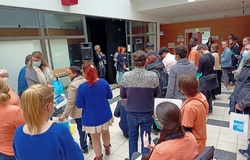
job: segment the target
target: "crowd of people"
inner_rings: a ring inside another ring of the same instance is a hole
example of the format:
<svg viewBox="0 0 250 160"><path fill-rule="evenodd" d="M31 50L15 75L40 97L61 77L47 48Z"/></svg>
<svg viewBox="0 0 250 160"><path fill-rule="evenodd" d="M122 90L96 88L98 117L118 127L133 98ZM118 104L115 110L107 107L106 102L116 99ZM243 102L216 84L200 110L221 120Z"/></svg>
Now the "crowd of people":
<svg viewBox="0 0 250 160"><path fill-rule="evenodd" d="M135 51L132 55L132 64L134 68L127 72L128 60L125 47L119 46L114 56L114 66L117 72L117 82L120 89L120 96L122 100L118 101L114 115L121 118L119 125L125 137L129 139L129 160L138 150L138 138L141 138L141 145L142 159L193 159L205 152L206 144L206 117L213 113L212 100L216 99L216 95L221 94L221 88L227 91L231 81L236 86L230 98L230 112L243 112L249 115L250 93L250 37L243 38L243 46L240 50L236 37L232 36L226 41L222 41L223 50L221 54L219 44L213 42L211 37L206 44L198 44L199 40L194 36L189 41L190 53L185 45L174 46L174 53L170 53L167 47L162 47L157 53L152 42L146 43L146 54L143 50ZM106 55L102 53L99 45L94 45L94 56L96 60L96 66L91 62L85 62L82 67L72 66L68 68L67 72L71 81L68 87L68 102L58 121L62 122L71 117L75 120L79 136L79 146L74 140L67 126L51 121L50 118L54 111L54 93L51 81L55 78L41 52L36 51L25 58L25 65L20 71L18 79L18 90L17 95L8 84L8 72L4 69L0 68L0 160L31 159L84 159L83 153L88 153L87 135L89 139L89 144L93 146L95 156L94 160L103 160L103 147L106 155L110 155L111 149L109 126L115 121L108 100L113 98L112 92L108 83L105 79L106 69ZM163 102L154 107L154 98L181 99L183 103L180 107L170 102ZM160 134L159 139L155 145L151 144L151 132L157 135ZM250 155L249 149L240 149L240 153ZM220 86L223 79L224 86Z"/></svg>

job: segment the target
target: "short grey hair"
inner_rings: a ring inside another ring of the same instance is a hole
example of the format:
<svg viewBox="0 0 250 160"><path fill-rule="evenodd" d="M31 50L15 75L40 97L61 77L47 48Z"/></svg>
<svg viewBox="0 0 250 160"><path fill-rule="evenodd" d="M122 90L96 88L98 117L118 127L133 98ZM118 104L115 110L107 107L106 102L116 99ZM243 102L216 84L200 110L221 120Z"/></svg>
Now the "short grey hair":
<svg viewBox="0 0 250 160"><path fill-rule="evenodd" d="M94 48L95 52L99 47L100 49L100 45L95 45Z"/></svg>

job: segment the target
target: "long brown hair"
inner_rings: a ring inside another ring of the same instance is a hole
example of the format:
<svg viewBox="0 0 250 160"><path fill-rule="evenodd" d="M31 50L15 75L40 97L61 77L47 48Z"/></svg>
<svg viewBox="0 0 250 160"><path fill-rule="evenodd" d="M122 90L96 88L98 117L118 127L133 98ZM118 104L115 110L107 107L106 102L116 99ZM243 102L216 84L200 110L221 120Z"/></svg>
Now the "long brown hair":
<svg viewBox="0 0 250 160"><path fill-rule="evenodd" d="M159 121L162 126L162 129L158 143L155 145L157 145L165 141L172 140L170 139L175 139L184 137L185 133L182 126L181 119L181 113L179 107L173 103L169 102L162 102L156 106L156 115ZM142 160L148 160L153 152L153 150L152 149L151 153L142 157Z"/></svg>
<svg viewBox="0 0 250 160"><path fill-rule="evenodd" d="M30 55L32 56L29 61L28 63L28 67L31 68L32 68L32 57L33 57L37 58L41 60L41 66L40 67L41 69L45 67L48 67L48 63L47 62L44 58L43 54L39 51L35 51Z"/></svg>

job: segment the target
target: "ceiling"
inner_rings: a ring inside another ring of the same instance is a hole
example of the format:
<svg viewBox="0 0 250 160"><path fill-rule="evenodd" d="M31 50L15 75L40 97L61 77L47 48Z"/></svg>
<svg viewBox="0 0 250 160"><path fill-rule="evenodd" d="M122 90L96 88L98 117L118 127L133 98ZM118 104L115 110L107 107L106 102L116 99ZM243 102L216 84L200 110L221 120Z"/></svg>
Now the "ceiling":
<svg viewBox="0 0 250 160"><path fill-rule="evenodd" d="M194 2L188 2L188 0L130 0L131 2L136 8L138 12L142 12L163 17L167 20L160 23L166 23L166 24L170 23L185 22L190 21L203 20L221 18L240 16L250 15L250 0L197 0ZM245 12L243 15L243 7L246 7Z"/></svg>

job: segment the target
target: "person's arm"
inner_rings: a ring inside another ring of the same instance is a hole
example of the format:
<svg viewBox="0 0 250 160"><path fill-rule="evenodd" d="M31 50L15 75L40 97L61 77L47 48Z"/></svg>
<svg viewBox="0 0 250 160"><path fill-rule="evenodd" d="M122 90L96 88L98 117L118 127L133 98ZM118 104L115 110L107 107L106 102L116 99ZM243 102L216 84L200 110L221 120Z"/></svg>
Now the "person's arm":
<svg viewBox="0 0 250 160"><path fill-rule="evenodd" d="M250 92L249 92L247 93L246 93L244 97L241 99L240 100L238 103L238 106L242 109L249 108L250 106Z"/></svg>
<svg viewBox="0 0 250 160"><path fill-rule="evenodd" d="M84 108L85 104L84 96L83 89L84 86L80 85L78 88L76 96L76 100L75 105L79 108Z"/></svg>
<svg viewBox="0 0 250 160"><path fill-rule="evenodd" d="M203 67L205 62L205 58L202 56L201 56L198 62L198 66L197 73L202 73Z"/></svg>
<svg viewBox="0 0 250 160"><path fill-rule="evenodd" d="M27 68L25 77L28 85L29 87L33 85L38 84L38 82L39 82L36 74L34 70L33 69L29 69Z"/></svg>
<svg viewBox="0 0 250 160"><path fill-rule="evenodd" d="M170 70L168 82L167 91L166 98L173 98L174 91L176 80L176 74L173 68L170 69Z"/></svg>
<svg viewBox="0 0 250 160"><path fill-rule="evenodd" d="M188 62L195 64L195 62L196 52L193 50L191 50L189 56L188 60L190 61Z"/></svg>
<svg viewBox="0 0 250 160"><path fill-rule="evenodd" d="M25 121L23 117L23 113L21 109L22 108L18 108L18 109L14 115L13 123L15 126L16 127L20 126L21 125L25 124Z"/></svg>
<svg viewBox="0 0 250 160"><path fill-rule="evenodd" d="M68 88L67 90L68 92L68 101L66 105L65 109L62 115L59 119L61 118L61 119L65 118L67 119L72 110L75 105L76 97L76 87L71 84Z"/></svg>
<svg viewBox="0 0 250 160"><path fill-rule="evenodd" d="M94 54L96 60L101 61L102 61L102 57L99 57L98 53L96 51Z"/></svg>
<svg viewBox="0 0 250 160"><path fill-rule="evenodd" d="M113 57L113 61L117 62L118 53L116 52Z"/></svg>
<svg viewBox="0 0 250 160"><path fill-rule="evenodd" d="M61 158L67 160L84 160L84 159L83 155L79 146L74 140L71 134L70 133L69 129L65 126L63 126L60 133L61 133L58 138L59 139L58 143L60 143L62 150ZM55 124L58 125L63 125L61 124Z"/></svg>
<svg viewBox="0 0 250 160"><path fill-rule="evenodd" d="M182 114L182 124L184 128L185 129L190 132L190 130L192 131L193 126L194 128L194 123L197 117L197 116L192 109L189 108L189 106L185 106L185 107L181 109L183 109Z"/></svg>
<svg viewBox="0 0 250 160"><path fill-rule="evenodd" d="M119 100L117 103L114 113L114 116L118 118L119 117L121 116L120 109L120 105L122 101L123 100Z"/></svg>
<svg viewBox="0 0 250 160"><path fill-rule="evenodd" d="M104 81L106 82L107 90L107 99L112 99L113 95L109 85L108 82Z"/></svg>
<svg viewBox="0 0 250 160"><path fill-rule="evenodd" d="M231 59L231 50L230 49L226 49L228 50L224 51L223 55L222 53L221 61L222 63L226 62Z"/></svg>

